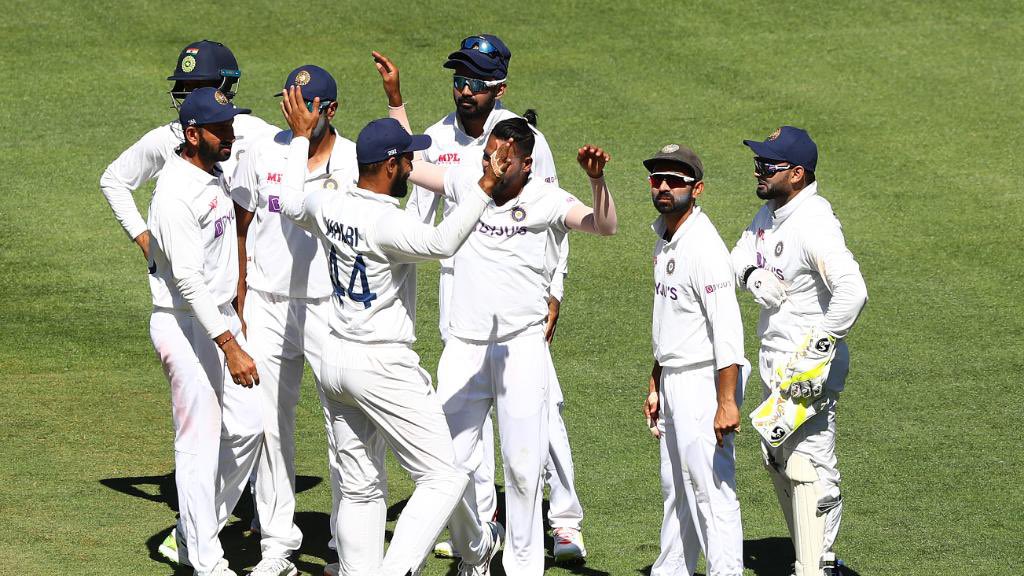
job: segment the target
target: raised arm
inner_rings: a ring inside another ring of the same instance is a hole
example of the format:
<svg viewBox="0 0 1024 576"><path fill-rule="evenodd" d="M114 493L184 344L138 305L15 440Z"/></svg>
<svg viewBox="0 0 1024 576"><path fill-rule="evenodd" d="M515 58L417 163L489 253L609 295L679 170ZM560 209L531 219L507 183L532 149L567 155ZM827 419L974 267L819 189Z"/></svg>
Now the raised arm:
<svg viewBox="0 0 1024 576"><path fill-rule="evenodd" d="M317 226L316 219L322 192L307 194L304 189L307 176L309 137L319 118L319 98L314 99L312 111L307 109L299 86L293 86L284 91L281 104L282 111L292 132L292 139L289 145L287 163L282 179L280 203L282 214L306 230L315 231Z"/></svg>
<svg viewBox="0 0 1024 576"><path fill-rule="evenodd" d="M592 234L605 236L614 235L617 230L617 216L614 202L604 178L603 169L611 157L599 147L587 145L579 149L577 160L589 177L593 193L593 208L579 204L570 209L566 216L565 221L566 226L572 229Z"/></svg>

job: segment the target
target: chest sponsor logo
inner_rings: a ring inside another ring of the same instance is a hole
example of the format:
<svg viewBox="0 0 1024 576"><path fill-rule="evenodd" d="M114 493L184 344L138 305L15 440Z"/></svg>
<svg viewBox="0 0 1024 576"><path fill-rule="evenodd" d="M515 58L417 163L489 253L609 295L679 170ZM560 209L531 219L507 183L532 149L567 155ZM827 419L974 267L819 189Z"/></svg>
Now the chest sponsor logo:
<svg viewBox="0 0 1024 576"><path fill-rule="evenodd" d="M359 243L359 232L357 227L348 226L324 216L324 222L325 232L328 237L338 240L354 248L358 247Z"/></svg>
<svg viewBox="0 0 1024 576"><path fill-rule="evenodd" d="M776 267L770 266L767 260L761 252L757 252L756 259L757 263L757 267L766 269L773 273L780 281L785 281L785 276L782 270Z"/></svg>
<svg viewBox="0 0 1024 576"><path fill-rule="evenodd" d="M527 226L495 226L487 224L483 222L478 222L475 232L492 237L512 237L518 235L527 235Z"/></svg>
<svg viewBox="0 0 1024 576"><path fill-rule="evenodd" d="M282 183L282 173L268 173L266 179L269 182L278 183Z"/></svg>
<svg viewBox="0 0 1024 576"><path fill-rule="evenodd" d="M705 291L707 294L711 294L717 290L728 288L732 286L732 282L726 281L720 283L714 284L710 284L705 286Z"/></svg>
<svg viewBox="0 0 1024 576"><path fill-rule="evenodd" d="M674 272L676 267L676 263L674 259L674 258L669 260L666 266L666 273L671 276Z"/></svg>
<svg viewBox="0 0 1024 576"><path fill-rule="evenodd" d="M448 153L440 154L437 158L436 164L460 164L460 159L459 154L454 152Z"/></svg>
<svg viewBox="0 0 1024 576"><path fill-rule="evenodd" d="M281 213L281 205L279 196L272 195L268 197L268 209L270 212Z"/></svg>
<svg viewBox="0 0 1024 576"><path fill-rule="evenodd" d="M512 209L510 214L512 219L516 222L522 222L526 217L526 210L519 206L517 206Z"/></svg>
<svg viewBox="0 0 1024 576"><path fill-rule="evenodd" d="M782 241L779 241L776 245L774 249L774 253L776 257L778 257L782 255L784 246Z"/></svg>
<svg viewBox="0 0 1024 576"><path fill-rule="evenodd" d="M545 182L548 183L556 183L557 181L557 177L553 176L550 176L545 178Z"/></svg>
<svg viewBox="0 0 1024 576"><path fill-rule="evenodd" d="M226 230L230 230L229 225L234 221L234 213L231 212L215 220L214 225L214 239L218 238L224 234Z"/></svg>
<svg viewBox="0 0 1024 576"><path fill-rule="evenodd" d="M678 299L678 292L676 287L659 282L657 282L655 286L655 295L661 297L669 299L674 301Z"/></svg>

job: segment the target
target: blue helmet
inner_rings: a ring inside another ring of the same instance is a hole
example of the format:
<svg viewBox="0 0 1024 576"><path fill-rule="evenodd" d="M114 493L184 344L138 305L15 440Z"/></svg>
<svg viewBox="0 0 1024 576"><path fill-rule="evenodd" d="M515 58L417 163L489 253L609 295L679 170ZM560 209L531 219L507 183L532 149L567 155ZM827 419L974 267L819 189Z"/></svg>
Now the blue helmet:
<svg viewBox="0 0 1024 576"><path fill-rule="evenodd" d="M241 73L234 55L227 47L220 43L208 40L188 44L179 55L174 73L166 79L175 82L170 92L176 107L180 107L180 103L192 90L184 88L187 81L220 81L215 87L230 99L235 95L235 87L240 77Z"/></svg>

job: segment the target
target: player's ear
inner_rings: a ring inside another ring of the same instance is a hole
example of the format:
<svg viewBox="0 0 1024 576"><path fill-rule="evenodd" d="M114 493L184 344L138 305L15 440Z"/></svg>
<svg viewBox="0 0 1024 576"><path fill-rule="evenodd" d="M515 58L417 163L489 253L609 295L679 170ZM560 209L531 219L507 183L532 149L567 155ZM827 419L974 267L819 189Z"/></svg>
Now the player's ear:
<svg viewBox="0 0 1024 576"><path fill-rule="evenodd" d="M522 159L523 166L522 170L524 174L529 174L532 170L533 159L532 156L527 156Z"/></svg>
<svg viewBox="0 0 1024 576"><path fill-rule="evenodd" d="M196 126L189 126L185 128L184 135L186 142L193 146L198 146L201 138L200 132L200 128Z"/></svg>
<svg viewBox="0 0 1024 576"><path fill-rule="evenodd" d="M338 102L336 101L331 103L328 107L325 112L329 122L330 121L333 120L334 117L338 108Z"/></svg>
<svg viewBox="0 0 1024 576"><path fill-rule="evenodd" d="M704 181L698 181L694 186L692 193L693 199L697 199L703 193L704 189Z"/></svg>
<svg viewBox="0 0 1024 576"><path fill-rule="evenodd" d="M495 98L502 98L505 93L508 85L503 83L498 86L496 91L495 94Z"/></svg>
<svg viewBox="0 0 1024 576"><path fill-rule="evenodd" d="M791 183L795 184L802 181L805 175L805 171L803 167L798 165L793 168L790 172L790 179Z"/></svg>

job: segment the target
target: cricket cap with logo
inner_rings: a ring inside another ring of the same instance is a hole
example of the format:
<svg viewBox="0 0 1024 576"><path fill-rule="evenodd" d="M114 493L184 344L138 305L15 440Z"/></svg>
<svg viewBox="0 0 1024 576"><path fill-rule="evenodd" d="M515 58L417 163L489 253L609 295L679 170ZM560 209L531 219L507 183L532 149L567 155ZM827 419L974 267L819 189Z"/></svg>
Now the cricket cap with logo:
<svg viewBox="0 0 1024 576"><path fill-rule="evenodd" d="M459 65L465 66L473 77L483 80L504 80L507 76L511 52L501 39L487 33L468 37L463 40L460 49L448 55L448 58L443 67L455 70Z"/></svg>
<svg viewBox="0 0 1024 576"><path fill-rule="evenodd" d="M429 135L410 135L397 120L390 118L383 118L372 121L365 126L359 134L356 141L357 163L363 165L377 163L405 153L428 149L432 143Z"/></svg>
<svg viewBox="0 0 1024 576"><path fill-rule="evenodd" d="M659 162L670 162L682 165L690 169L693 175L698 181L703 180L704 173L702 161L694 151L685 146L677 144L667 144L660 149L655 155L648 159L643 161L645 168L650 172L654 173L654 166Z"/></svg>
<svg viewBox="0 0 1024 576"><path fill-rule="evenodd" d="M184 98L187 93L184 89L183 83L188 81L221 80L219 88L230 100L234 95L234 86L239 80L241 73L234 55L226 46L218 42L207 40L203 40L189 44L179 54L174 72L166 79L176 82L170 91L176 98Z"/></svg>
<svg viewBox="0 0 1024 576"><path fill-rule="evenodd" d="M288 76L284 84L285 91L292 86L300 86L304 100L312 102L315 98L319 97L322 103L328 101L333 102L337 101L337 85L333 76L324 69L316 65L308 64L294 69ZM274 96L284 96L283 90Z"/></svg>
<svg viewBox="0 0 1024 576"><path fill-rule="evenodd" d="M211 87L204 87L191 91L179 108L179 122L183 128L190 126L201 126L220 123L233 119L237 114L249 114L251 110L234 106L228 98L218 89Z"/></svg>
<svg viewBox="0 0 1024 576"><path fill-rule="evenodd" d="M743 143L750 148L759 157L771 160L788 162L793 165L801 166L810 173L815 171L818 153L817 146L805 130L791 126L783 126L775 130L765 141L744 140Z"/></svg>

